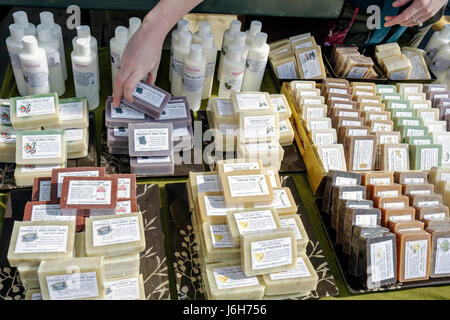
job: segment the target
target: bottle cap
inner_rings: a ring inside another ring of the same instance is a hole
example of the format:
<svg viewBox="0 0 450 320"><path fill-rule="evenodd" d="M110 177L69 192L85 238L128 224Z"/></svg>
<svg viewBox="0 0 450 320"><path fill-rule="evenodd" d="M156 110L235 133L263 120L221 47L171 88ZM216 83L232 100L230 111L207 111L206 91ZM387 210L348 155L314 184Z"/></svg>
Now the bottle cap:
<svg viewBox="0 0 450 320"><path fill-rule="evenodd" d="M128 30L126 27L122 26L119 26L115 28L115 35L116 41L120 43L124 43L127 41L128 37Z"/></svg>
<svg viewBox="0 0 450 320"><path fill-rule="evenodd" d="M22 39L25 34L25 30L23 26L19 24L15 23L9 25L9 29L11 37L16 41L18 41L22 42Z"/></svg>
<svg viewBox="0 0 450 320"><path fill-rule="evenodd" d="M191 33L186 31L182 31L181 33L180 31L180 36L179 45L183 47L188 47L191 45L192 39L192 35Z"/></svg>
<svg viewBox="0 0 450 320"><path fill-rule="evenodd" d="M41 24L52 26L53 26L54 22L54 17L52 13L48 11L44 11L39 14L40 18Z"/></svg>
<svg viewBox="0 0 450 320"><path fill-rule="evenodd" d="M205 21L201 22L200 21L199 28L199 33L200 35L210 33L211 27L210 23Z"/></svg>
<svg viewBox="0 0 450 320"><path fill-rule="evenodd" d="M234 45L232 45L229 49L228 55L227 55L231 61L236 62L240 62L242 58L242 47Z"/></svg>
<svg viewBox="0 0 450 320"><path fill-rule="evenodd" d="M190 58L196 61L200 61L202 57L203 51L203 50L202 46L197 44L192 44L190 48Z"/></svg>
<svg viewBox="0 0 450 320"><path fill-rule="evenodd" d="M214 38L213 34L209 33L208 33L201 35L202 40L202 44L203 48L212 48L214 44Z"/></svg>
<svg viewBox="0 0 450 320"><path fill-rule="evenodd" d="M14 22L25 27L27 27L29 23L28 18L26 12L22 11L17 11L12 14Z"/></svg>
<svg viewBox="0 0 450 320"><path fill-rule="evenodd" d="M37 26L37 33L39 40L39 41L46 42L52 41L53 37L52 36L50 27L45 25L40 24L40 25Z"/></svg>
<svg viewBox="0 0 450 320"><path fill-rule="evenodd" d="M181 19L178 21L177 28L180 32L187 31L185 32L189 31L189 21L188 21L184 19Z"/></svg>
<svg viewBox="0 0 450 320"><path fill-rule="evenodd" d="M91 52L90 49L90 42L85 38L80 38L76 40L75 45L76 45L75 50L78 55L87 56L89 56Z"/></svg>
<svg viewBox="0 0 450 320"><path fill-rule="evenodd" d="M254 20L251 22L250 29L249 33L252 35L256 35L256 33L261 32L262 27L262 23L261 22L257 20Z"/></svg>
<svg viewBox="0 0 450 320"><path fill-rule="evenodd" d="M34 36L28 35L27 35L22 38L22 41L24 52L29 53L34 53L38 51L38 44L37 40Z"/></svg>
<svg viewBox="0 0 450 320"><path fill-rule="evenodd" d="M267 37L268 37L267 33L261 32L257 32L255 36L255 40L254 45L259 47L260 46L264 45L267 41Z"/></svg>
<svg viewBox="0 0 450 320"><path fill-rule="evenodd" d="M235 33L239 31L240 31L241 27L241 22L238 20L233 20L230 25L230 33L234 34Z"/></svg>
<svg viewBox="0 0 450 320"><path fill-rule="evenodd" d="M78 38L87 38L91 36L90 27L86 25L81 25L76 28Z"/></svg>
<svg viewBox="0 0 450 320"><path fill-rule="evenodd" d="M246 33L241 31L237 32L236 33L234 39L234 45L241 46L239 47L244 47L246 43Z"/></svg>
<svg viewBox="0 0 450 320"><path fill-rule="evenodd" d="M141 19L137 17L131 17L129 20L129 28L128 30L129 34L129 38L135 33L141 24Z"/></svg>

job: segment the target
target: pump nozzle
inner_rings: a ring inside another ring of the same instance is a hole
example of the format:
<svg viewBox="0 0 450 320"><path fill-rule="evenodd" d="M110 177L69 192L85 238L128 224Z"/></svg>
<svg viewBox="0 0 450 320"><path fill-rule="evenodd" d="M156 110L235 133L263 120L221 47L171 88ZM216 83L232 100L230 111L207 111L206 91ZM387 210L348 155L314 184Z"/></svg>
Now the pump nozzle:
<svg viewBox="0 0 450 320"><path fill-rule="evenodd" d="M15 41L22 42L22 39L25 34L25 30L23 26L19 24L15 23L9 25L9 29L11 36Z"/></svg>
<svg viewBox="0 0 450 320"><path fill-rule="evenodd" d="M117 42L121 43L125 43L127 41L128 33L128 29L125 27L123 26L119 26L115 28L115 37Z"/></svg>
<svg viewBox="0 0 450 320"><path fill-rule="evenodd" d="M39 14L40 18L41 24L46 25L53 26L54 24L54 17L52 13L48 11L44 11Z"/></svg>
<svg viewBox="0 0 450 320"><path fill-rule="evenodd" d="M90 43L88 39L84 38L80 38L76 40L75 45L75 52L80 55L85 56L89 56L91 52L90 51Z"/></svg>
<svg viewBox="0 0 450 320"><path fill-rule="evenodd" d="M246 44L246 33L241 31L237 32L236 33L234 39L234 45L241 46L239 47L244 47Z"/></svg>
<svg viewBox="0 0 450 320"><path fill-rule="evenodd" d="M262 27L262 23L261 22L257 20L254 20L251 22L250 29L249 33L252 35L256 35L256 33L261 32Z"/></svg>
<svg viewBox="0 0 450 320"><path fill-rule="evenodd" d="M241 27L241 22L238 20L233 20L230 25L230 33L234 34L235 33L239 31L240 31Z"/></svg>

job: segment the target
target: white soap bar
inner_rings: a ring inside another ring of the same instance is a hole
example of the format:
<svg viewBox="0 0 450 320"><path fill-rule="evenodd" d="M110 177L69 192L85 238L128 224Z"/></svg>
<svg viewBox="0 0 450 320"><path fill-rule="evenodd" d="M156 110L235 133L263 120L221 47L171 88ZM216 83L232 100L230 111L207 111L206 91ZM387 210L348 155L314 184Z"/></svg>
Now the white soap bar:
<svg viewBox="0 0 450 320"><path fill-rule="evenodd" d="M307 121L307 128L308 130L319 129L331 129L332 127L331 119L329 118L308 118Z"/></svg>
<svg viewBox="0 0 450 320"><path fill-rule="evenodd" d="M256 114L252 115L245 113L241 113L239 119L239 124L240 128L239 133L239 141L243 143L246 142L273 141L279 141L280 136L279 121L279 117L278 113L265 113L260 111Z"/></svg>
<svg viewBox="0 0 450 320"><path fill-rule="evenodd" d="M202 228L204 249L203 254L204 254L204 258L207 263L215 262L234 261L240 261L240 249L239 245L233 245L231 236L230 231L227 224L212 224L205 222Z"/></svg>
<svg viewBox="0 0 450 320"><path fill-rule="evenodd" d="M106 280L104 285L105 289L105 295L104 300L145 300L145 291L143 283L143 278L142 274L136 275L123 277L111 279Z"/></svg>
<svg viewBox="0 0 450 320"><path fill-rule="evenodd" d="M237 146L237 157L250 161L255 160L261 161L262 165L266 167L270 166L275 168L280 169L281 163L284 156L284 150L281 145L277 142L258 142L256 143L239 143Z"/></svg>
<svg viewBox="0 0 450 320"><path fill-rule="evenodd" d="M298 214L293 214L291 215L284 215L280 216L280 223L282 228L291 228L295 231L296 235L297 245L297 252L300 253L305 252L307 246L309 242L309 238L307 234L303 224Z"/></svg>
<svg viewBox="0 0 450 320"><path fill-rule="evenodd" d="M67 158L66 144L65 139L65 134L64 130L44 130L42 131L19 131L16 136L17 140L16 157L16 163L20 165L35 164L58 164L65 163Z"/></svg>
<svg viewBox="0 0 450 320"><path fill-rule="evenodd" d="M270 94L270 99L275 111L279 113L279 116L280 120L283 119L288 119L291 117L292 113L291 109L284 94Z"/></svg>
<svg viewBox="0 0 450 320"><path fill-rule="evenodd" d="M65 132L66 136L65 141L66 139L66 145L67 153L72 155L80 152L87 151L89 142L89 133L87 128L82 128L84 129L66 129Z"/></svg>
<svg viewBox="0 0 450 320"><path fill-rule="evenodd" d="M17 165L15 169L14 174L15 182L17 186L32 186L35 178L40 178L51 177L53 169L63 168L67 167L65 163L61 163L63 164L51 165Z"/></svg>
<svg viewBox="0 0 450 320"><path fill-rule="evenodd" d="M322 162L324 168L327 172L330 170L347 171L346 163L343 146L342 144L335 144L325 145L326 144L317 146L317 151Z"/></svg>
<svg viewBox="0 0 450 320"><path fill-rule="evenodd" d="M275 111L271 102L269 94L265 92L231 92L231 99L233 104L234 112L237 114L244 112L248 114L258 114L261 112L267 112L272 113Z"/></svg>
<svg viewBox="0 0 450 320"><path fill-rule="evenodd" d="M319 145L328 144L336 144L337 142L337 138L336 129L332 128L330 129L314 129L310 131L311 137L313 141L314 145L319 146Z"/></svg>
<svg viewBox="0 0 450 320"><path fill-rule="evenodd" d="M280 120L279 123L279 130L280 134L279 143L283 146L291 145L293 142L295 134L291 123L288 118L285 120Z"/></svg>
<svg viewBox="0 0 450 320"><path fill-rule="evenodd" d="M86 98L68 98L66 99L59 99L59 109L61 124L58 126L51 127L47 126L48 128L52 128L56 129L58 128L62 129L79 128L87 128L89 125L89 112Z"/></svg>

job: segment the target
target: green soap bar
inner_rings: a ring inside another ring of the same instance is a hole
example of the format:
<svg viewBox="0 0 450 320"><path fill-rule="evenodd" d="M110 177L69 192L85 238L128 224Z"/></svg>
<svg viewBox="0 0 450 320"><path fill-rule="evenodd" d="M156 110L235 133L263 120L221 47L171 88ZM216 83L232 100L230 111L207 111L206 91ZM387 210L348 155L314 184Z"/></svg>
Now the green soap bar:
<svg viewBox="0 0 450 320"><path fill-rule="evenodd" d="M442 145L438 144L431 144L429 145L411 145L409 149L410 155L410 170L429 170L433 167L440 167L442 163Z"/></svg>
<svg viewBox="0 0 450 320"><path fill-rule="evenodd" d="M399 126L424 126L423 119L416 117L398 117L394 119L394 130L397 131L398 131Z"/></svg>
<svg viewBox="0 0 450 320"><path fill-rule="evenodd" d="M405 137L403 140L404 143L408 143L410 145L426 145L433 144L433 140L431 136L416 136L412 137Z"/></svg>
<svg viewBox="0 0 450 320"><path fill-rule="evenodd" d="M386 103L386 108L391 109L409 109L410 107L410 101L406 100L398 99L383 99L383 102Z"/></svg>
<svg viewBox="0 0 450 320"><path fill-rule="evenodd" d="M404 125L406 126L400 125L398 128L398 132L399 130L403 138L413 136L427 136L428 134L428 127L424 126L410 126Z"/></svg>
<svg viewBox="0 0 450 320"><path fill-rule="evenodd" d="M376 91L377 95L383 94L386 93L397 93L397 89L395 85L376 85Z"/></svg>
<svg viewBox="0 0 450 320"><path fill-rule="evenodd" d="M389 110L392 114L392 119L400 117L415 117L415 114L414 109L410 108L405 108L407 109L387 109L388 112Z"/></svg>
<svg viewBox="0 0 450 320"><path fill-rule="evenodd" d="M394 92L396 93L382 93L381 96L383 101L386 100L402 100L402 94L400 93Z"/></svg>

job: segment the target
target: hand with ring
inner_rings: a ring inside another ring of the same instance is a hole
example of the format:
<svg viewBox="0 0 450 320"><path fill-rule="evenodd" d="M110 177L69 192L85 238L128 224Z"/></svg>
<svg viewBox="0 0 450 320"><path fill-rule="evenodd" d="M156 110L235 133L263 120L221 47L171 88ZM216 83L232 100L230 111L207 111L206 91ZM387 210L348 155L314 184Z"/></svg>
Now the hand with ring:
<svg viewBox="0 0 450 320"><path fill-rule="evenodd" d="M386 16L385 19L386 21L384 25L386 27L392 26L397 24L401 26L412 27L417 26L421 27L423 23L433 17L443 6L447 4L448 0L398 0L391 3L395 7L401 7L411 2L413 2L402 13L396 16Z"/></svg>

